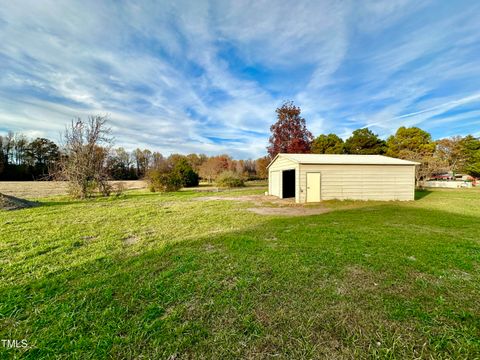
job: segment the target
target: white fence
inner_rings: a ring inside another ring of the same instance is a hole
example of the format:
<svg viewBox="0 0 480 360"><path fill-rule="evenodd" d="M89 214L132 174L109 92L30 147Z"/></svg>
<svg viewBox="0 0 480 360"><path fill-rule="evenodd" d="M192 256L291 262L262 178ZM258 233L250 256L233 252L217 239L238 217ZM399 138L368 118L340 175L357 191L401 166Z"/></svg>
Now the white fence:
<svg viewBox="0 0 480 360"><path fill-rule="evenodd" d="M472 186L472 182L460 181L424 181L422 185L424 186L422 187L439 188L471 188Z"/></svg>

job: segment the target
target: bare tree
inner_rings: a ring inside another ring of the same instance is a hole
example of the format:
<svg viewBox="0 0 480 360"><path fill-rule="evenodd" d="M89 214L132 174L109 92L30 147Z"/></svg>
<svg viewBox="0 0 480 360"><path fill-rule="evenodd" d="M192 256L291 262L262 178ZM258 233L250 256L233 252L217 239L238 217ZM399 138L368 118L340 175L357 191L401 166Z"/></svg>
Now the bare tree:
<svg viewBox="0 0 480 360"><path fill-rule="evenodd" d="M416 166L415 177L417 186L421 187L423 183L421 182L428 180L433 174L441 172L447 170L448 166L447 162L438 157L432 154L428 153L423 153L405 150L404 150L399 153L399 158L419 162L421 165Z"/></svg>
<svg viewBox="0 0 480 360"><path fill-rule="evenodd" d="M9 131L7 135L4 139L4 151L6 160L6 164L12 164L14 161L13 155L14 141L15 137L13 132Z"/></svg>
<svg viewBox="0 0 480 360"><path fill-rule="evenodd" d="M132 156L135 161L137 177L141 178L145 175L149 168L152 163L153 157L152 153L150 150L146 149L142 150L138 148L133 151Z"/></svg>
<svg viewBox="0 0 480 360"><path fill-rule="evenodd" d="M215 179L218 175L226 170L232 170L233 162L231 158L227 155L220 155L218 156L211 157L206 161L199 167L199 173L200 177L206 180L210 183Z"/></svg>
<svg viewBox="0 0 480 360"><path fill-rule="evenodd" d="M4 170L6 161L4 152L3 147L3 138L4 137L0 136L0 174L2 174L3 170Z"/></svg>
<svg viewBox="0 0 480 360"><path fill-rule="evenodd" d="M108 181L108 176L107 159L113 140L110 135L112 131L106 125L108 118L105 116L90 116L86 122L79 118L72 120L70 126L66 128L64 136L65 153L60 162L59 177L69 182L69 193L73 196L79 198L85 198L91 196L96 189L104 195L108 196L111 190Z"/></svg>

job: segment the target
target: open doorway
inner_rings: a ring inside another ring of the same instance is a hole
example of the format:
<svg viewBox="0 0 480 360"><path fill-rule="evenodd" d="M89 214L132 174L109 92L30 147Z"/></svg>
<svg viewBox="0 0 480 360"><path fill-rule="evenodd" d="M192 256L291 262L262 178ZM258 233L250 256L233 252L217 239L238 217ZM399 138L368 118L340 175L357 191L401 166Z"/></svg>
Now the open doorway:
<svg viewBox="0 0 480 360"><path fill-rule="evenodd" d="M286 170L282 172L282 198L290 198L295 197L295 170Z"/></svg>

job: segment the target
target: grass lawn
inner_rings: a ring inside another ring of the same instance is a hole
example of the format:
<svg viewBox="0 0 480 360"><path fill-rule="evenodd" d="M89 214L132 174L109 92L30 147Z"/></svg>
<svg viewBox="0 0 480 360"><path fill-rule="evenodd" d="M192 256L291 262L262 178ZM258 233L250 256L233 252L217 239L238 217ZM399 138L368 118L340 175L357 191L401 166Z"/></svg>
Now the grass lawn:
<svg viewBox="0 0 480 360"><path fill-rule="evenodd" d="M327 202L322 205L334 210L326 214L303 217L262 216L246 211L252 205L247 202L223 201L195 201L196 197L206 195L188 191L165 195L134 190L119 198L73 201L63 198L45 198L39 207L14 211L0 211L0 339L26 339L29 347L14 349L0 347L0 358L156 358L434 358L455 358L472 359L480 357L480 191L467 189L420 192L416 202ZM248 189L245 193L263 193L261 189ZM232 192L221 193L232 197L243 192Z"/></svg>

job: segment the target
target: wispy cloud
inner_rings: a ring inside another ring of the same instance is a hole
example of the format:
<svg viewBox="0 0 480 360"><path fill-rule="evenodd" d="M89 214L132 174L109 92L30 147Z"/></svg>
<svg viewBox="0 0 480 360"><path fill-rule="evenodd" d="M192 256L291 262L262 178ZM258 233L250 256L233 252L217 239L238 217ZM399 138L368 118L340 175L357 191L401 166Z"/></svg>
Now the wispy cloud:
<svg viewBox="0 0 480 360"><path fill-rule="evenodd" d="M398 0L386 2L368 1L362 3L330 1L187 1L166 2L26 1L5 2L0 9L0 132L10 129L55 138L72 117L95 113L110 114L118 145L129 147L148 147L165 153L182 152L230 153L237 157L255 157L264 154L270 125L275 119L275 109L283 100L293 99L302 107L308 126L316 133L335 132L347 137L357 127L371 126L384 137L402 125L418 125L432 131L436 137L451 135L451 131L478 133L478 122L473 115L480 105L480 41L479 36L480 6L471 2L442 2Z"/></svg>

